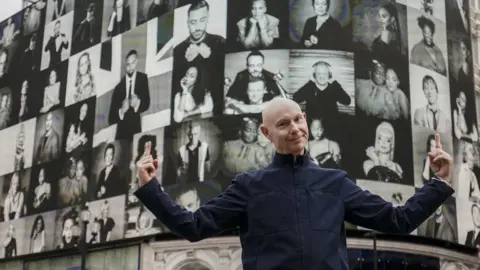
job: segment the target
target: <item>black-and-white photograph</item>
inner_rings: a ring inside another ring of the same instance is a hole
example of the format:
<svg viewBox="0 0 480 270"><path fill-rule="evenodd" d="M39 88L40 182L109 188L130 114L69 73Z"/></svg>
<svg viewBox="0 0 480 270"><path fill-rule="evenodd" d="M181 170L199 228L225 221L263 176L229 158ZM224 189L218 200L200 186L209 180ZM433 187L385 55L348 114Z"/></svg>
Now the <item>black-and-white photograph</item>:
<svg viewBox="0 0 480 270"><path fill-rule="evenodd" d="M231 52L247 50L256 50L280 48L287 48L289 41L289 22L287 19L289 15L289 4L288 0L254 0L248 1L228 0L227 27L227 50Z"/></svg>
<svg viewBox="0 0 480 270"><path fill-rule="evenodd" d="M68 61L66 61L45 70L40 73L40 77L38 82L37 91L31 95L35 100L37 111L41 114L64 107L67 79Z"/></svg>
<svg viewBox="0 0 480 270"><path fill-rule="evenodd" d="M123 224L125 220L125 195L121 195L115 197L94 201L88 203L89 210L91 213L89 223L87 224L86 239L87 244L94 244L103 243L123 238L124 232L124 228Z"/></svg>
<svg viewBox="0 0 480 270"><path fill-rule="evenodd" d="M45 24L47 24L60 18L63 16L68 14L74 10L74 0L47 0Z"/></svg>
<svg viewBox="0 0 480 270"><path fill-rule="evenodd" d="M454 32L458 33L460 32L466 34L470 36L470 0L446 0L445 3L446 17L447 27L447 31L451 33Z"/></svg>
<svg viewBox="0 0 480 270"><path fill-rule="evenodd" d="M194 182L190 183L182 184L171 186L165 190L172 199L189 211L194 212L200 208L200 206L212 200L217 197L222 192L218 187L207 182Z"/></svg>
<svg viewBox="0 0 480 270"><path fill-rule="evenodd" d="M5 86L0 88L0 130L1 130L6 128L12 124L12 120L14 120L13 114L13 110L14 104L13 105L14 97L14 91L11 90L13 89L7 86Z"/></svg>
<svg viewBox="0 0 480 270"><path fill-rule="evenodd" d="M141 24L159 17L175 9L174 0L137 0L137 14L136 16L137 26Z"/></svg>
<svg viewBox="0 0 480 270"><path fill-rule="evenodd" d="M21 220L16 220L0 223L0 240L3 244L0 250L0 258L7 259L17 257L17 256L27 254L28 252L25 239L25 219L19 219Z"/></svg>
<svg viewBox="0 0 480 270"><path fill-rule="evenodd" d="M451 1L449 0L422 0L416 1L400 0L402 1L397 1L409 7L419 10L425 14L429 16L435 17L437 19L444 22L446 21L446 15L445 17L446 7L445 2ZM457 0L452 0L455 1Z"/></svg>
<svg viewBox="0 0 480 270"><path fill-rule="evenodd" d="M47 1L45 0L40 0L36 1L31 1L28 6L27 5L23 11L23 35L29 35L34 32L42 28L44 24L45 16L45 12Z"/></svg>
<svg viewBox="0 0 480 270"><path fill-rule="evenodd" d="M408 29L408 49L410 53L410 63L434 71L443 76L447 76L448 72L447 58L447 46L446 23L439 20L420 11L413 8L407 7Z"/></svg>
<svg viewBox="0 0 480 270"><path fill-rule="evenodd" d="M227 1L223 0L201 0L174 10L174 56L172 85L176 88L175 85L180 82L187 72L189 68L193 66L200 70L205 75L203 79L206 88L210 93L212 97L214 105L214 114L221 114L223 110L222 102L223 100L223 89L224 79L221 75L224 71L226 29Z"/></svg>
<svg viewBox="0 0 480 270"><path fill-rule="evenodd" d="M26 210L27 208L26 203L27 199L27 195L30 185L31 169L26 169L2 176L0 178L1 195L0 200L0 206L2 210L2 215L0 219L3 222L17 220L26 215Z"/></svg>
<svg viewBox="0 0 480 270"><path fill-rule="evenodd" d="M115 86L119 79L120 75L120 67L121 63L119 58L120 54L120 44L119 40L114 40L109 47L104 44L100 44L92 47L69 58L68 76L65 99L65 107L94 96L99 95L111 90ZM108 66L102 64L109 62L112 64Z"/></svg>
<svg viewBox="0 0 480 270"><path fill-rule="evenodd" d="M25 36L20 39L20 43L16 51L13 63L13 67L15 71L18 71L17 76L23 79L32 79L32 77L36 76L36 72L38 72L40 67L42 52L43 48L42 45L43 35L43 31L38 31L31 34L32 35Z"/></svg>
<svg viewBox="0 0 480 270"><path fill-rule="evenodd" d="M81 240L80 238L82 227L83 227L82 222L80 215L82 210L80 206L75 206L56 210L55 224L54 243L55 249L67 249L78 248Z"/></svg>
<svg viewBox="0 0 480 270"><path fill-rule="evenodd" d="M72 52L72 54L82 51L99 43L101 39L102 28L103 0L83 0L75 2L75 7L73 23Z"/></svg>
<svg viewBox="0 0 480 270"><path fill-rule="evenodd" d="M8 87L9 85L10 71L9 69L12 58L8 50L0 47L0 87Z"/></svg>
<svg viewBox="0 0 480 270"><path fill-rule="evenodd" d="M474 142L478 142L479 138L479 131L477 123L474 88L469 88L464 91L457 88L456 87L457 91L450 91L450 96L452 103L452 110L453 130L454 138L458 140L469 140Z"/></svg>
<svg viewBox="0 0 480 270"><path fill-rule="evenodd" d="M172 125L165 128L165 134L163 154L164 155L162 185L166 187L175 184L182 184L194 182L209 182L213 181L220 167L221 159L222 140L221 131L215 122L215 118L193 121Z"/></svg>
<svg viewBox="0 0 480 270"><path fill-rule="evenodd" d="M412 129L413 151L413 162L414 180L414 184L416 188L420 188L431 179L434 175L434 173L430 167L430 160L427 153L434 151L435 147L435 131L425 127L418 126L413 128ZM441 143L443 150L449 153L453 153L453 149L452 138L451 134L441 134ZM456 177L452 177L451 182L455 187L457 182Z"/></svg>
<svg viewBox="0 0 480 270"><path fill-rule="evenodd" d="M458 236L458 241L460 244L469 246L477 249L480 245L480 238L479 234L480 226L480 205L467 199L461 198L456 198L457 214Z"/></svg>
<svg viewBox="0 0 480 270"><path fill-rule="evenodd" d="M95 113L96 99L93 97L66 108L65 109L65 134L66 132L64 148L65 153L75 156L77 152L82 152L87 149L90 149L92 145L93 135L93 129Z"/></svg>
<svg viewBox="0 0 480 270"><path fill-rule="evenodd" d="M449 83L447 78L431 70L415 65L410 65L410 89L411 111L413 127L419 126L427 128L441 133L450 134L452 126L451 115L450 98Z"/></svg>
<svg viewBox="0 0 480 270"><path fill-rule="evenodd" d="M26 198L27 214L30 215L46 212L54 209L57 207L58 181L60 174L58 168L63 165L61 160L57 160L50 162L35 166L31 170L30 183L27 197Z"/></svg>
<svg viewBox="0 0 480 270"><path fill-rule="evenodd" d="M0 22L0 46L7 48L14 44L19 42L22 36L21 33L23 20L22 16L23 12L19 12L8 18L2 22Z"/></svg>
<svg viewBox="0 0 480 270"><path fill-rule="evenodd" d="M388 202L389 202L394 206L400 206L404 205L409 198L413 196L415 192L415 188L412 186L398 184L392 183L384 183L376 181L365 180L357 179L356 183L361 189L366 190L372 193L378 195L383 199ZM417 235L417 230L414 230L410 235ZM367 228L360 227L358 228L364 230Z"/></svg>
<svg viewBox="0 0 480 270"><path fill-rule="evenodd" d="M441 260L440 261L440 270L474 270L475 268L475 266L471 266L467 265L463 262L459 261Z"/></svg>
<svg viewBox="0 0 480 270"><path fill-rule="evenodd" d="M368 5L363 2L358 2L358 6L354 7L353 16L354 25L353 28L354 49L356 53L355 65L356 69L357 77L365 77L368 72L371 61L374 60L384 63L387 67L395 69L397 73L408 69L408 46L407 19L407 10L406 6L395 2L396 1L372 1Z"/></svg>
<svg viewBox="0 0 480 270"><path fill-rule="evenodd" d="M33 164L41 164L61 157L63 153L62 145L64 133L64 113L63 108L40 116L37 119L34 148L33 159Z"/></svg>
<svg viewBox="0 0 480 270"><path fill-rule="evenodd" d="M36 125L36 119L32 119L0 131L0 141L7 142L12 141L13 138L14 143L3 143L0 149L0 175L1 175L26 168L32 167L32 159L34 151L34 144Z"/></svg>
<svg viewBox="0 0 480 270"><path fill-rule="evenodd" d="M346 52L303 50L295 50L290 52L289 73L289 85L288 96L300 104L310 119L314 118L318 118L322 119L325 129L334 131L342 114L355 115L355 78L353 62L354 58L353 53Z"/></svg>
<svg viewBox="0 0 480 270"><path fill-rule="evenodd" d="M454 150L454 155L455 165L452 173L453 177L452 178L456 180L452 183L456 191L454 196L459 199L464 200L470 200L480 202L480 192L479 181L480 173L479 175L480 163L480 149L479 144L464 140L455 141Z"/></svg>
<svg viewBox="0 0 480 270"><path fill-rule="evenodd" d="M225 188L230 184L230 180L234 178L236 174L254 170L262 169L270 164L273 160L275 152L273 145L263 134L259 128L262 122L260 116L224 116L218 122L222 132L223 141L222 154L222 170L223 174L226 178L223 184Z"/></svg>
<svg viewBox="0 0 480 270"><path fill-rule="evenodd" d="M167 231L165 227L143 204L139 204L139 205L127 207L125 214L125 221L123 224L125 228L125 233L124 238L130 238L139 237L157 234Z"/></svg>
<svg viewBox="0 0 480 270"><path fill-rule="evenodd" d="M124 140L119 140L109 143L103 143L95 148L93 150L93 154L91 176L88 187L89 191L88 197L90 201L105 199L127 193L127 185L130 181L130 176L131 172L130 168L131 150L131 142Z"/></svg>
<svg viewBox="0 0 480 270"><path fill-rule="evenodd" d="M128 188L127 205L138 205L140 202L138 198L133 194L140 186L138 182L136 164L144 154L146 145L147 143L151 143L151 155L153 159L158 159L160 165L163 163L164 134L164 128L160 128L147 132L134 135L132 145L133 149L130 164L131 176L130 174L129 182L127 182ZM157 180L161 182L163 173L163 166L159 166L156 172L156 176Z"/></svg>
<svg viewBox="0 0 480 270"><path fill-rule="evenodd" d="M38 115L38 109L36 106L39 100L35 100L36 91L36 86L38 86L38 76L33 76L27 79L21 79L14 87L15 91L11 92L13 93L12 98L13 98L9 120L11 124L21 123L30 119Z"/></svg>
<svg viewBox="0 0 480 270"><path fill-rule="evenodd" d="M259 114L263 109L265 103L275 97L287 97L291 94L288 89L289 71L289 50L266 50L262 51L254 50L244 52L234 53L226 55L225 64L224 106L224 114L232 115L251 114ZM181 93L177 92L179 97Z"/></svg>
<svg viewBox="0 0 480 270"><path fill-rule="evenodd" d="M404 69L394 67L377 60L372 60L368 65L368 76L363 76L357 73L355 85L356 116L361 116L372 117L380 119L398 121L409 121L410 117L410 87L408 73L408 68Z"/></svg>
<svg viewBox="0 0 480 270"><path fill-rule="evenodd" d="M48 68L54 68L58 64L63 61L69 58L71 51L71 45L73 25L73 12L72 12L58 19L47 24L44 29L42 57L41 66L41 70Z"/></svg>
<svg viewBox="0 0 480 270"><path fill-rule="evenodd" d="M136 21L137 0L103 0L102 30L101 37L102 41L109 39L125 32L135 27Z"/></svg>
<svg viewBox="0 0 480 270"><path fill-rule="evenodd" d="M411 129L409 123L397 123L374 119L355 124L355 131L348 136L355 136L356 142L354 145L350 144L348 150L353 160L346 162L345 166L350 167L349 173L358 178L398 184L409 185L413 187L414 183L412 167L412 144Z"/></svg>
<svg viewBox="0 0 480 270"><path fill-rule="evenodd" d="M56 215L56 211L52 211L44 213L30 216L25 218L25 233L23 237L25 247L24 254L33 254L41 252L49 251L54 249L55 219Z"/></svg>
<svg viewBox="0 0 480 270"><path fill-rule="evenodd" d="M147 45L146 66L145 71L149 77L164 74L168 75L170 77L172 76L173 62L173 55L174 43L173 34L174 12L170 12L162 16L151 20L147 22L147 30L146 37ZM171 88L171 80L168 80L169 84L164 87Z"/></svg>
<svg viewBox="0 0 480 270"><path fill-rule="evenodd" d="M456 206L454 197L451 197L443 204L425 221L418 227L418 235L426 237L439 239L453 243L457 243L457 227L456 210Z"/></svg>
<svg viewBox="0 0 480 270"><path fill-rule="evenodd" d="M291 1L289 8L290 38L297 48L308 49L337 50L350 50L352 38L352 22L349 1L312 0L303 0L299 1Z"/></svg>
<svg viewBox="0 0 480 270"><path fill-rule="evenodd" d="M70 206L79 205L85 202L87 198L88 187L91 169L92 151L85 151L80 154L77 152L75 156L67 155L62 164L57 164L58 190L58 200L57 204L58 208L61 208Z"/></svg>

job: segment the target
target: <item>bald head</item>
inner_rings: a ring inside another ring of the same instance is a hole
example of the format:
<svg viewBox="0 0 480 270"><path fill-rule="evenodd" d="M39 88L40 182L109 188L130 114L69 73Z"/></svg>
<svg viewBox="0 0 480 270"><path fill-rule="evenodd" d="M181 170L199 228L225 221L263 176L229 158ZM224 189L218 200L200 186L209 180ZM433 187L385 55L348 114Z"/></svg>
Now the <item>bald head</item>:
<svg viewBox="0 0 480 270"><path fill-rule="evenodd" d="M299 105L294 101L287 98L277 97L265 103L264 109L262 111L262 120L264 125L269 125L277 121L281 114L286 111L298 113L301 113L301 109Z"/></svg>

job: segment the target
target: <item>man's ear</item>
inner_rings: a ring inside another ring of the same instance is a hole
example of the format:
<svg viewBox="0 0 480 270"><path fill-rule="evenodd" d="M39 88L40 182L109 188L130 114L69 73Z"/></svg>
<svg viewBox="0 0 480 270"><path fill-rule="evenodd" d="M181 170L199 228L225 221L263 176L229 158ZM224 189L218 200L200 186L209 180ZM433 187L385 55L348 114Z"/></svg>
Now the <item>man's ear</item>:
<svg viewBox="0 0 480 270"><path fill-rule="evenodd" d="M306 113L302 113L303 116L306 121L307 119Z"/></svg>
<svg viewBox="0 0 480 270"><path fill-rule="evenodd" d="M269 133L269 132L265 125L263 124L261 124L260 129L262 133L266 138L270 139L268 135Z"/></svg>

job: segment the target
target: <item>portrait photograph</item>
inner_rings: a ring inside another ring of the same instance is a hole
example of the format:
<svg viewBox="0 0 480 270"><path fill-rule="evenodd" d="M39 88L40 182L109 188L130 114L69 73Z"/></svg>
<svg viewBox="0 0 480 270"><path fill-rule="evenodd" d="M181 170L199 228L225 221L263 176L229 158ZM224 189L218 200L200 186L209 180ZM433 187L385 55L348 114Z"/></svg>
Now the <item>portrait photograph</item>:
<svg viewBox="0 0 480 270"><path fill-rule="evenodd" d="M124 140L118 140L110 143L104 143L93 149L93 156L91 173L91 177L88 186L88 200L90 201L106 199L128 193L127 192L128 183L130 183L130 174L132 173L130 169L131 149L131 142Z"/></svg>
<svg viewBox="0 0 480 270"><path fill-rule="evenodd" d="M91 175L92 163L92 151L90 150L80 152L76 152L75 155L68 155L57 164L58 190L57 208L61 208L83 204L87 198L88 186Z"/></svg>
<svg viewBox="0 0 480 270"><path fill-rule="evenodd" d="M58 186L58 182L60 174L58 169L63 165L61 160L57 160L50 162L32 167L31 172L29 189L27 199L26 197L27 214L30 215L46 212L55 209L57 206Z"/></svg>
<svg viewBox="0 0 480 270"><path fill-rule="evenodd" d="M467 199L461 198L456 198L457 214L458 236L458 243L464 245L471 247L476 248L480 245L480 237L478 233L480 226L480 206L477 202L473 202Z"/></svg>
<svg viewBox="0 0 480 270"><path fill-rule="evenodd" d="M38 117L37 120L37 124L35 130L35 139L33 157L33 164L41 164L60 158L64 152L62 148L62 145L64 133L64 109L58 109L58 110L47 113Z"/></svg>
<svg viewBox="0 0 480 270"><path fill-rule="evenodd" d="M23 35L29 35L34 32L38 30L42 30L44 25L45 15L45 11L47 3L47 0L34 0L30 1L29 5L23 9Z"/></svg>
<svg viewBox="0 0 480 270"><path fill-rule="evenodd" d="M0 132L0 141L7 142L15 138L12 143L4 143L0 149L0 175L31 167L33 162L32 159L34 152L34 143L36 127L36 119L31 119L1 131Z"/></svg>
<svg viewBox="0 0 480 270"><path fill-rule="evenodd" d="M449 85L447 77L445 77L431 70L412 64L410 67L410 83L411 89L410 93L412 122L413 122L413 128L420 126L445 134L450 134L451 130L451 118L450 95Z"/></svg>
<svg viewBox="0 0 480 270"><path fill-rule="evenodd" d="M456 206L454 197L450 197L449 199L439 207L437 209L431 216L418 227L418 234L416 235L430 238L434 238L454 243L458 243L457 237L457 233Z"/></svg>
<svg viewBox="0 0 480 270"><path fill-rule="evenodd" d="M221 190L216 186L208 182L198 182L192 183L180 184L168 187L166 191L174 201L189 211L194 212L200 208L201 206L219 196Z"/></svg>
<svg viewBox="0 0 480 270"><path fill-rule="evenodd" d="M158 159L159 164L163 164L164 136L164 128L160 128L146 132L137 134L134 135L132 143L132 153L131 160L129 164L131 172L130 179L127 179L128 190L127 205L137 205L141 202L133 193L140 187L137 176L137 171L136 164L142 157L144 155L147 143L151 143L151 155L153 159ZM159 166L156 172L156 176L157 180L161 182L163 173L163 166Z"/></svg>
<svg viewBox="0 0 480 270"><path fill-rule="evenodd" d="M159 17L148 21L147 26L146 41L147 39L146 50L146 65L145 72L150 77L157 75L170 73L170 78L173 67L173 51L174 45L173 32L174 12L170 12Z"/></svg>
<svg viewBox="0 0 480 270"><path fill-rule="evenodd" d="M120 72L121 62L120 58L121 44L117 38L109 42L96 45L71 57L68 62L68 77L66 89L65 106L69 106L76 103L95 96L100 96L113 88L120 78ZM110 65L103 65L108 62Z"/></svg>
<svg viewBox="0 0 480 270"><path fill-rule="evenodd" d="M103 41L107 40L132 29L136 26L137 0L103 0L102 28L101 39Z"/></svg>
<svg viewBox="0 0 480 270"><path fill-rule="evenodd" d="M0 195L0 207L2 211L0 219L2 222L6 222L10 221L17 220L27 215L27 206L26 204L27 200L27 196L30 185L31 169L26 169L24 170L16 171L16 172L1 176L0 179L1 194Z"/></svg>
<svg viewBox="0 0 480 270"><path fill-rule="evenodd" d="M347 51L351 51L352 31L352 23L350 1L315 0L291 1L289 8L290 9L289 18L290 38L295 48L302 49L315 49L326 50Z"/></svg>
<svg viewBox="0 0 480 270"><path fill-rule="evenodd" d="M435 150L435 136L436 132L430 129L420 126L412 128L413 152L413 160L414 182L416 188L420 188L434 176L434 173L430 167L430 160L428 157L428 153ZM441 144L444 151L453 155L452 134L445 133L440 135ZM452 177L451 182L455 187L458 181L457 177ZM455 156L453 160L456 160Z"/></svg>
<svg viewBox="0 0 480 270"><path fill-rule="evenodd" d="M101 41L102 26L103 0L75 0L75 8L73 22L72 49L72 55L84 50L97 44Z"/></svg>
<svg viewBox="0 0 480 270"><path fill-rule="evenodd" d="M25 219L21 219L19 220L14 220L6 222L0 223L0 240L3 244L0 250L0 258L7 259L16 257L20 255L28 254L28 252L26 244L27 242L25 238Z"/></svg>
<svg viewBox="0 0 480 270"><path fill-rule="evenodd" d="M1 22L0 23L0 46L6 48L17 43L21 40L22 36L21 34L23 29L22 30L23 17L22 19L23 12L19 12Z"/></svg>
<svg viewBox="0 0 480 270"><path fill-rule="evenodd" d="M14 114L13 110L14 104L14 92L12 88L7 86L2 86L4 87L0 87L0 130L4 129L8 127L13 124L14 120L13 114Z"/></svg>
<svg viewBox="0 0 480 270"><path fill-rule="evenodd" d="M376 181L357 179L356 183L361 189L366 190L370 192L379 196L386 201L391 203L394 207L404 205L409 198L413 196L415 192L415 188L412 186L404 185L393 183L384 183ZM410 234L413 235L417 235L417 229ZM369 230L359 226L358 229L363 230Z"/></svg>
<svg viewBox="0 0 480 270"><path fill-rule="evenodd" d="M406 6L392 1L381 0L383 1L371 1L368 5L363 2L358 2L359 4L353 8L353 29L353 45L355 53L355 69L356 77L366 79L370 77L371 67L372 61L377 61L383 63L385 67L393 69L399 77L408 77L408 46L407 23L407 10Z"/></svg>
<svg viewBox="0 0 480 270"><path fill-rule="evenodd" d="M378 119L368 121L357 122L354 125L353 131L349 134L350 139L352 136L357 139L355 144L348 144L348 151L349 155L345 156L352 160L345 160L345 166L350 174L356 178L368 180L413 186L414 184L412 167L413 161L411 128L409 124L387 121Z"/></svg>
<svg viewBox="0 0 480 270"><path fill-rule="evenodd" d="M46 8L46 13L45 24L47 24L58 19L63 16L68 14L74 10L74 0L46 0L47 3Z"/></svg>
<svg viewBox="0 0 480 270"><path fill-rule="evenodd" d="M475 268L475 266L470 266L460 261L442 260L440 260L440 270L470 270Z"/></svg>
<svg viewBox="0 0 480 270"><path fill-rule="evenodd" d="M446 10L446 6L445 2L449 2L451 0L423 0L415 1L402 0L396 2L404 2L405 5L420 11L441 21L445 22L446 20L446 15L445 17ZM454 0L452 1L456 1L458 0Z"/></svg>
<svg viewBox="0 0 480 270"><path fill-rule="evenodd" d="M80 244L80 239L81 231L83 226L81 223L82 221L80 215L82 210L80 206L74 206L56 210L55 221L54 243L55 249L69 249L78 248Z"/></svg>
<svg viewBox="0 0 480 270"><path fill-rule="evenodd" d="M206 88L211 94L214 105L213 112L215 115L222 114L223 106L219 106L223 100L222 97L224 81L224 77L218 74L224 74L225 50L227 1L221 0L202 0L192 2L192 4L177 8L174 13L174 26L173 30L174 46L174 60L173 67L172 88L176 88L175 84L179 83L191 67L195 67L204 74L204 83ZM209 20L212 15L213 19Z"/></svg>
<svg viewBox="0 0 480 270"><path fill-rule="evenodd" d="M124 228L123 224L125 219L125 195L121 195L115 197L89 202L88 205L91 214L86 233L86 242L89 244L93 244L104 243L123 238L124 232Z"/></svg>
<svg viewBox="0 0 480 270"><path fill-rule="evenodd" d="M445 0L446 19L447 25L447 32L460 32L468 35L469 37L470 33L470 3L474 3L467 0Z"/></svg>
<svg viewBox="0 0 480 270"><path fill-rule="evenodd" d="M175 10L174 0L137 0L137 14L136 16L137 26L164 15L168 12Z"/></svg>
<svg viewBox="0 0 480 270"><path fill-rule="evenodd" d="M452 117L453 125L452 127L455 140L467 140L475 142L479 142L479 131L477 123L477 118L475 100L475 90L471 88L463 90L456 88L452 88L452 84L450 89L457 89L452 91L450 91L450 95L452 112Z"/></svg>
<svg viewBox="0 0 480 270"><path fill-rule="evenodd" d="M71 45L73 25L73 12L71 12L45 25L43 39L42 57L41 66L41 70L48 68L53 68L61 62L69 58L71 54Z"/></svg>
<svg viewBox="0 0 480 270"><path fill-rule="evenodd" d="M289 42L289 23L288 19L289 13L289 4L288 0L251 0L247 1L237 0L228 0L227 22L227 48L228 52L236 52L240 51L288 48Z"/></svg>
<svg viewBox="0 0 480 270"><path fill-rule="evenodd" d="M436 18L423 13L419 10L413 8L407 7L408 35L408 48L410 60L410 63L430 70L447 77L448 71L448 66L447 59L448 55L447 50L447 43L446 26L445 22L441 21Z"/></svg>
<svg viewBox="0 0 480 270"><path fill-rule="evenodd" d="M68 65L68 61L66 61L40 72L38 83L36 86L37 90L34 95L36 106L39 114L43 114L56 109L63 108L65 103L66 87L67 83Z"/></svg>
<svg viewBox="0 0 480 270"><path fill-rule="evenodd" d="M36 215L32 215L25 218L25 227L23 239L24 239L24 254L34 254L42 252L49 251L54 249L55 220L56 215L56 211L51 211Z"/></svg>
<svg viewBox="0 0 480 270"><path fill-rule="evenodd" d="M480 143L463 140L454 140L454 149L452 155L454 163L452 174L452 185L455 189L456 193L452 195L459 199L480 202L480 189L479 185L480 173Z"/></svg>
<svg viewBox="0 0 480 270"><path fill-rule="evenodd" d="M225 58L225 81L223 98L224 102L224 114L232 115L255 114L259 114L263 109L266 102L276 97L290 97L289 87L289 50L265 50L261 51L255 50L249 51L227 54ZM180 96L182 92L178 91L176 95Z"/></svg>
<svg viewBox="0 0 480 270"><path fill-rule="evenodd" d="M125 220L123 223L125 230L124 238L132 238L145 236L158 234L167 232L166 227L142 204L140 203L136 205L130 205L126 207L125 214Z"/></svg>
<svg viewBox="0 0 480 270"><path fill-rule="evenodd" d="M43 47L42 48L43 35L43 31L37 31L29 35L19 38L19 44L13 56L13 62L12 71L14 70L20 72L15 76L19 76L22 79L29 79L32 77L37 76L40 66Z"/></svg>
<svg viewBox="0 0 480 270"><path fill-rule="evenodd" d="M6 103L5 106L6 110L4 116L8 123L12 125L26 121L38 115L38 100L35 100L36 92L39 80L39 76L35 76L29 77L27 75L26 79L21 79L13 85L14 90L12 93L12 99L11 104ZM11 112L8 114L9 107L6 105L10 105Z"/></svg>
<svg viewBox="0 0 480 270"><path fill-rule="evenodd" d="M222 140L221 130L218 127L214 118L185 122L171 125L165 128L162 171L163 171L162 184L165 187L176 184L180 184L213 181L220 167L221 158Z"/></svg>
<svg viewBox="0 0 480 270"><path fill-rule="evenodd" d="M64 148L65 153L75 156L77 152L83 152L83 151L91 148L93 137L93 127L94 123L96 100L94 96L90 98L66 108L65 109L65 131L66 135L64 139Z"/></svg>

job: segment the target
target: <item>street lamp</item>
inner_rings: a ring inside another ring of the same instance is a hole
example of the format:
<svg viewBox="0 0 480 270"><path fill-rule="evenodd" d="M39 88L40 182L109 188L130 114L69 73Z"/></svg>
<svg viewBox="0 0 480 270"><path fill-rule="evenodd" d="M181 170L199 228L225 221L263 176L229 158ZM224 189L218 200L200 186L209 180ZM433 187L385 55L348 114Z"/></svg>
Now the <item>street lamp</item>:
<svg viewBox="0 0 480 270"><path fill-rule="evenodd" d="M81 242L81 270L85 270L86 263L87 249L86 237L87 225L89 222L91 217L91 213L89 209L88 203L86 203L81 212L80 215L81 220L83 224Z"/></svg>

